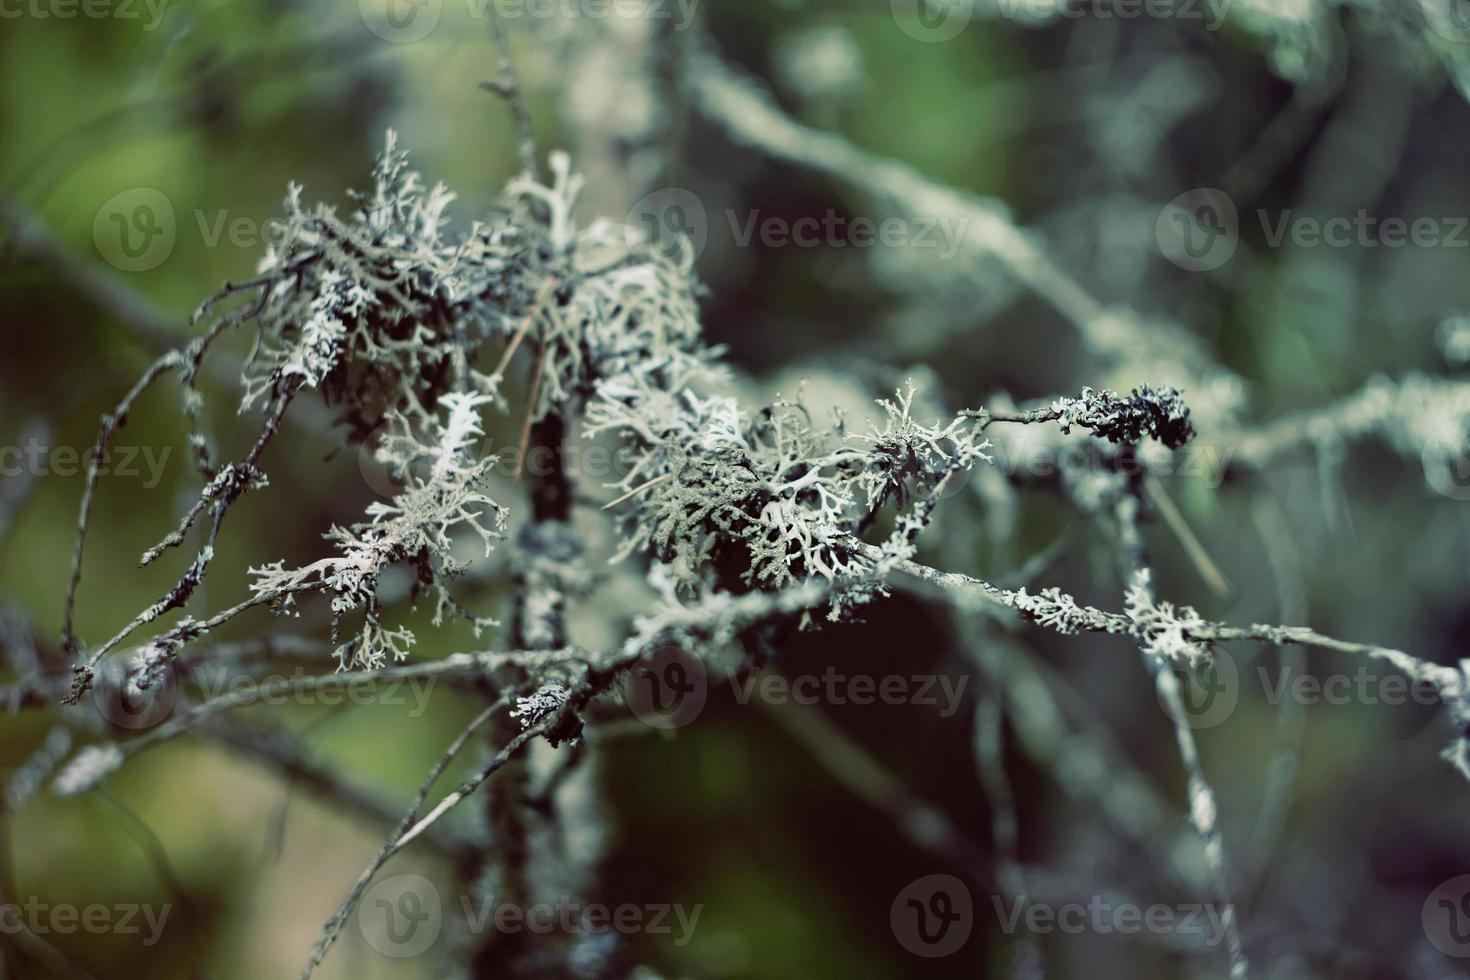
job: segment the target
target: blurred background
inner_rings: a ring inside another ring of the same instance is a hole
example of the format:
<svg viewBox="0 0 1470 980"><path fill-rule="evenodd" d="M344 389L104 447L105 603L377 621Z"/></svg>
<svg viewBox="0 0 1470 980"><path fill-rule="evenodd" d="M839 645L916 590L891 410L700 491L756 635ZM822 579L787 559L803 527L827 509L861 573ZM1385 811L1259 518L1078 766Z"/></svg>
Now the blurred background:
<svg viewBox="0 0 1470 980"><path fill-rule="evenodd" d="M854 411L914 378L927 414L1143 383L1180 385L1195 408L1201 444L1226 459L1253 425L1342 402L1378 378L1452 377L1470 361L1468 22L1458 9L1362 0L1200 0L1199 4L907 3L688 0L687 4L500 3L542 150L566 148L588 181L583 214L635 222L683 200L679 226L697 239L705 326L755 399L796 394ZM1203 899L1171 723L1127 641L1008 628L903 591L864 610L865 621L782 637L777 669L789 675L930 677L965 686L951 713L916 703L749 704L719 683L693 725L598 743L585 792L598 855L584 901L700 906L689 940L635 933L620 960L687 977L1030 976L1224 977L1224 952L1174 936L1006 928L1008 849L1026 870L1026 891L1055 907L1094 899L1178 908ZM496 71L486 4L429 3L0 0L0 447L0 648L9 685L56 657L85 457L100 419L221 283L253 275L290 182L346 211L391 127L426 178L453 188L455 225L465 229L518 170L507 108L478 84ZM138 755L93 793L62 799L45 786L52 762L101 735L86 704L10 710L0 718L0 769L9 775L0 881L5 903L170 907L160 934L84 929L0 935L4 977L260 978L296 975L318 930L383 841L389 822L361 818L216 738L179 738ZM1450 733L1432 704L1383 704L1381 664L1237 644L1230 709L1194 729L1215 791L1242 931L1258 976L1459 977L1423 917L1434 889L1470 870L1470 785L1438 756ZM1344 439L1329 429L1264 468L1224 480L1218 467L1157 476L1167 503L1148 528L1161 596L1231 623L1306 621L1321 631L1456 665L1470 636L1470 494L1434 478L1410 439ZM1174 348L1130 334L1106 354L1007 261L971 255L942 222L858 181L763 152L702 109L684 57L696 49L759 81L790 118L1004 210L1099 308L1150 325L1196 352L1155 373ZM174 393L150 392L130 415L98 493L78 600L77 633L96 644L160 596L185 566L135 567L199 491ZM1011 494L978 475L955 494L920 556L936 566L1003 579L1039 553L1049 558L1040 580L1109 610L1123 606L1114 535L1047 488L1025 487L1025 441L996 437L999 472L1019 477ZM325 424L290 427L270 450L271 486L236 507L210 578L188 607L197 617L244 597L247 566L320 557L322 532L379 499L358 449ZM245 707L243 724L281 726L303 757L401 811L445 745L484 702L444 685L429 700ZM932 873L963 879L974 908L969 940L944 957L917 954L890 915L906 887ZM613 541L590 530L589 563L605 579L573 631L588 646L615 642L649 593L638 560L608 570ZM238 416L233 372L253 339L243 331L208 358L205 414L223 450L247 446L256 422ZM437 955L386 957L351 926L318 973L322 978L453 976ZM299 621L237 620L223 640L268 631L318 640L313 670L331 669L326 610L308 606ZM1229 255L1181 252L1165 206L1200 187L1212 190L1187 231L1226 233ZM1353 679L1355 694L1310 705L1272 695L1282 668ZM466 602L504 617L510 576L499 551L467 582ZM1310 226L1362 213L1427 229L1396 247L1358 221L1336 245ZM454 627L421 630L415 660L498 645ZM451 862L415 849L390 870L426 875L446 897L463 891ZM995 707L1009 802L982 770ZM853 244L858 222L899 221L895 243ZM759 231L822 219L813 245ZM493 495L524 511L524 493L507 472ZM513 445L519 417L487 436ZM484 761L469 752L439 786Z"/></svg>

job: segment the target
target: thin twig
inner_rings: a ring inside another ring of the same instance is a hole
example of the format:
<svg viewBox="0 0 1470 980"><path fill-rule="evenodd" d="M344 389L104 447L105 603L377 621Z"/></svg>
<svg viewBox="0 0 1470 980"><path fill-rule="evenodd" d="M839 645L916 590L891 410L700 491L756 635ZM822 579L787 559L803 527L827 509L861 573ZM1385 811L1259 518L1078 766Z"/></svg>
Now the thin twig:
<svg viewBox="0 0 1470 980"><path fill-rule="evenodd" d="M601 507L602 510L610 510L622 503L638 495L644 491L669 480L673 478L674 473L667 473L651 479L633 488Z"/></svg>
<svg viewBox="0 0 1470 980"><path fill-rule="evenodd" d="M1246 627L1203 621L1199 624L1182 626L1182 638L1194 642L1257 642L1318 647L1385 661L1413 680L1432 684L1445 704L1457 704L1465 695L1465 680L1458 670L1417 658L1402 651L1377 645L1339 640L1309 628L1258 624ZM1034 623L1039 621L1027 607L1037 599L1021 590L1009 590L987 581L963 573L942 571L911 560L899 560L892 563L895 570L954 594L977 598L992 607L1010 608ZM1133 622L1127 615L1078 604L1071 611L1076 614L1064 624L1047 622L1038 624L1063 632L1092 632L1128 635L1133 632ZM881 558L881 552L874 546L858 542L852 547L859 553L874 560Z"/></svg>
<svg viewBox="0 0 1470 980"><path fill-rule="evenodd" d="M390 825L401 818L400 808L390 801L344 779L333 769L313 761L295 740L277 732L230 724L219 718L199 728L199 735L229 747L239 757L256 763L288 781L290 786L301 788L328 805L352 816ZM456 834L442 833L437 829L426 838L438 852L457 860L472 846L468 840Z"/></svg>
<svg viewBox="0 0 1470 980"><path fill-rule="evenodd" d="M0 548L2 548L13 519L28 497L35 485L37 474L29 467L21 467L19 473L9 477L0 486ZM18 436L18 441L27 445L46 442L49 435L49 427L43 419L37 417L26 420Z"/></svg>
<svg viewBox="0 0 1470 980"><path fill-rule="evenodd" d="M157 358L111 411L102 417L101 430L89 454L87 472L77 521L70 574L64 598L62 636L62 648L74 656L76 646L73 630L73 617L76 591L80 582L83 552L102 458L116 431L123 425L135 401L166 371L183 363L182 351L172 350Z"/></svg>
<svg viewBox="0 0 1470 980"><path fill-rule="evenodd" d="M523 171L539 181L540 174L533 121L519 78L510 55L508 39L498 11L492 3L490 10L490 17L496 49L498 78L494 83L482 83L482 87L494 92L508 102L517 128L517 146L520 163Z"/></svg>
<svg viewBox="0 0 1470 980"><path fill-rule="evenodd" d="M979 869L989 863L986 854L961 832L945 812L913 792L896 776L816 709L789 705L779 707L757 698L756 704L790 736L800 743L849 791L890 818L911 844L940 857L972 881L978 880Z"/></svg>
<svg viewBox="0 0 1470 980"><path fill-rule="evenodd" d="M1221 599L1231 592L1230 583L1193 531L1182 513L1159 481L1151 476L1145 476L1143 483L1145 490L1185 552L1213 593Z"/></svg>
<svg viewBox="0 0 1470 980"><path fill-rule="evenodd" d="M1214 790L1204 772L1193 731L1186 722L1187 715L1178 675L1141 645L1139 654L1154 680L1172 721L1179 753L1188 779L1188 815L1200 838L1206 863L1212 873L1212 895L1219 909L1229 957L1231 980L1248 980L1250 969L1244 950L1228 879L1228 859L1218 820L1218 805ZM1118 500L1116 513L1128 574L1149 572L1148 557L1138 525L1141 503L1134 492ZM1140 578L1152 604L1154 600L1150 576Z"/></svg>
<svg viewBox="0 0 1470 980"><path fill-rule="evenodd" d="M1306 707L1300 698L1281 698L1277 714L1276 747L1266 771L1266 782L1252 837L1250 852L1254 866L1250 877L1259 886L1272 863L1271 859L1285 824L1297 772L1306 720ZM1274 501L1263 493L1256 499L1253 514L1276 584L1282 618L1288 620L1305 618L1308 610L1302 585L1300 557L1292 541L1285 515ZM1287 647L1280 651L1283 679L1295 678L1306 670L1306 655L1300 647Z"/></svg>
<svg viewBox="0 0 1470 980"><path fill-rule="evenodd" d="M308 980L322 960L353 911L370 881L384 864L415 839L427 832L445 814L474 792L487 778L504 765L529 741L543 732L550 723L549 718L523 731L509 742L482 768L444 798L425 816L410 825L417 813L421 799L411 807L400 826L359 877L338 909L328 920L310 953L300 980ZM457 739L454 747L464 744Z"/></svg>
<svg viewBox="0 0 1470 980"><path fill-rule="evenodd" d="M518 442L518 451L517 464L513 478L518 481L525 469L532 429L536 415L536 409L547 358L547 349L542 345L537 358L530 383L527 404L526 414ZM554 452L557 447L552 447Z"/></svg>

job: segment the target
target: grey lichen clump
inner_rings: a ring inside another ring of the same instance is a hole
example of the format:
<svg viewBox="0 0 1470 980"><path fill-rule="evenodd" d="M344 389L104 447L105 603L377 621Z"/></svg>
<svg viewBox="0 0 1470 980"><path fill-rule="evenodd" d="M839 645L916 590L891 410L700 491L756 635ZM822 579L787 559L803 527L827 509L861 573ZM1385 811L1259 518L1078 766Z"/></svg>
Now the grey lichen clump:
<svg viewBox="0 0 1470 980"><path fill-rule="evenodd" d="M1177 389L1168 386L1156 391L1146 385L1133 389L1130 396L1122 397L1113 392L1084 388L1079 398L1061 398L1052 403L1052 411L1057 414L1062 432L1068 432L1073 425L1089 429L1115 443L1136 443L1147 434L1172 449L1185 445L1194 435L1188 407Z"/></svg>
<svg viewBox="0 0 1470 980"><path fill-rule="evenodd" d="M263 260L260 300L251 314L261 329L260 349L245 368L243 408L284 405L301 389L318 389L327 405L338 408L354 439L382 433L374 453L404 485L391 501L372 505L361 522L327 532L336 554L296 569L278 562L252 570L255 595L288 612L298 592L314 590L331 594L334 623L348 612L362 612L363 626L338 650L342 665L374 667L406 657L415 638L410 630L383 626L377 598L378 577L391 564L408 563L436 601L436 625L446 614L467 616L478 631L494 621L468 614L451 596L448 584L464 567L451 553L456 535L475 535L487 554L506 529L507 509L480 490L496 459L475 457L473 443L483 434L481 412L492 405L509 410L502 388L511 358L519 347L537 358L529 417L575 412L600 383L637 376L647 385L665 385L709 356L698 344L696 289L687 265L646 244L635 232L603 222L580 228L571 214L580 185L565 154L552 154L550 184L525 173L509 183L497 209L455 239L444 232L452 196L441 184L427 190L390 133L371 194L355 195L359 208L344 222L329 206L305 209L296 186L287 198L286 234ZM506 344L497 368L486 372L476 359L491 339Z"/></svg>
<svg viewBox="0 0 1470 980"><path fill-rule="evenodd" d="M489 550L506 529L506 508L482 491L494 459L480 459L473 448L488 407L513 411L502 388L517 351L534 363L524 414L530 422L552 413L574 419L600 384L632 380L665 388L713 355L699 344L695 283L687 254L671 256L635 230L603 221L581 226L571 216L580 185L565 154L551 154L549 183L528 172L509 182L496 207L462 234L450 235L446 211L454 197L441 185L426 187L390 134L370 193L353 195L357 206L345 220L329 206L304 207L299 186L289 190L282 233L261 263L259 277L224 289L202 305L195 319L208 324L195 341L160 358L104 422L94 455L99 457L135 398L171 370L180 373L191 448L205 485L177 527L143 555L144 565L183 543L196 526L207 527L207 537L180 581L75 667L72 701L86 693L100 659L142 626L186 604L206 576L226 512L246 493L269 485L261 458L302 394L315 391L345 427L351 444L382 435L373 452L403 482L391 500L370 506L362 520L327 532L334 554L295 569L278 562L253 570L253 600L161 639L168 654L254 604L290 611L299 592L330 593L335 623L349 613L361 613L363 622L337 651L342 664L369 667L404 658L415 638L407 629L383 624L376 592L381 574L389 565L407 564L437 604L436 623L447 614L466 616L478 628L492 621L465 611L450 595L448 584L464 567L452 552L455 538L469 533ZM236 463L218 463L201 422L203 398L196 379L201 360L224 330L244 324L255 326L259 339L242 368L241 414L260 410L265 419L249 453ZM81 570L81 553L96 474L92 471L84 498L63 635L71 645L71 611ZM499 357L492 370L481 362L491 353Z"/></svg>
<svg viewBox="0 0 1470 980"><path fill-rule="evenodd" d="M1095 609L1079 605L1075 599L1058 588L1053 587L1042 590L1038 595L1031 595L1022 587L1010 601L1012 606L1033 623L1064 635L1075 635L1087 632L1118 632L1121 628L1116 621Z"/></svg>
<svg viewBox="0 0 1470 980"><path fill-rule="evenodd" d="M580 185L565 154L552 154L550 185L525 173L508 184L496 209L461 236L447 237L448 207L455 198L441 183L427 190L390 131L371 194L355 194L359 209L345 222L327 205L303 209L299 185L288 194L284 235L261 264L268 281L256 317L261 327L260 354L247 366L243 407L259 406L292 384L319 389L360 435L368 432L392 410L415 420L427 418L440 395L465 388L498 398L505 366L487 374L473 363L475 355L491 338L529 339L546 360L537 415L586 395L599 377L627 372L634 363L669 360L698 341L694 287L684 268L625 229L600 222L581 229L570 216Z"/></svg>
<svg viewBox="0 0 1470 980"><path fill-rule="evenodd" d="M502 310L527 301L518 292L536 256L536 242L513 212L495 225L478 225L460 242L445 241L446 208L454 198L442 184L426 190L391 134L375 169L376 184L372 194L354 194L358 209L345 221L328 205L304 208L299 184L289 190L283 235L263 259L260 270L270 283L260 294L260 353L247 365L242 410L266 403L291 384L320 389L328 404L341 406L347 420L364 433L377 424L389 406L419 417L427 415L438 396L449 390L466 348L501 330Z"/></svg>
<svg viewBox="0 0 1470 980"><path fill-rule="evenodd" d="M517 698L516 706L508 713L520 719L522 728L528 728L560 710L567 701L570 693L562 684L544 684L530 695Z"/></svg>
<svg viewBox="0 0 1470 980"><path fill-rule="evenodd" d="M1156 600L1153 595L1151 573L1147 568L1136 571L1125 598L1125 613L1131 621L1131 630L1143 652L1166 662L1196 667L1209 662L1211 655L1208 643L1197 637L1208 625L1191 606L1176 607L1173 603Z"/></svg>
<svg viewBox="0 0 1470 980"><path fill-rule="evenodd" d="M390 501L370 504L366 520L347 527L334 527L326 534L338 553L299 568L286 569L281 562L250 570L256 595L270 598L280 611L292 608L296 592L311 589L331 593L334 618L357 609L365 610L365 621L356 639L338 651L343 662L369 667L381 666L387 659L403 660L415 638L409 630L384 628L377 612L377 585L384 568L402 561L412 565L437 597L435 624L461 609L451 596L447 582L463 569L453 554L456 533L474 534L488 555L506 527L506 509L477 489L496 462L495 457L475 458L470 445L482 433L479 410L488 397L454 392L439 399L446 418L428 420L429 439L422 443L411 435L405 418L395 413L391 417L397 428L378 450L379 456L407 479L407 486ZM489 620L472 617L477 633Z"/></svg>
<svg viewBox="0 0 1470 980"><path fill-rule="evenodd" d="M1208 664L1213 654L1208 637L1214 628L1190 606L1177 607L1172 603L1154 599L1150 570L1141 568L1134 575L1126 594L1123 614L1112 613L1079 604L1075 598L1056 588L1048 588L1033 596L1023 589L1005 596L1006 601L1029 621L1062 634L1105 633L1132 637L1144 653L1164 663L1192 668Z"/></svg>
<svg viewBox="0 0 1470 980"><path fill-rule="evenodd" d="M848 433L841 417L823 429L799 403L778 402L748 418L731 397L701 397L687 386L676 393L655 391L640 385L603 385L588 414L588 433L614 430L632 442L639 455L622 485L637 503L625 512L623 555L646 549L670 565L675 584L692 591L703 584L709 563L721 549L736 548L745 554L745 583L774 589L814 577L830 582L859 579L873 570L873 563L853 546L866 523L888 501L902 507L933 493L947 475L988 458L978 423L964 419L926 424L913 417L913 387L877 402L883 413L882 426L870 421L862 432Z"/></svg>

